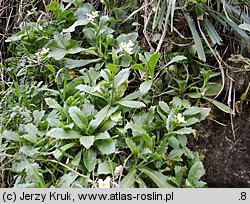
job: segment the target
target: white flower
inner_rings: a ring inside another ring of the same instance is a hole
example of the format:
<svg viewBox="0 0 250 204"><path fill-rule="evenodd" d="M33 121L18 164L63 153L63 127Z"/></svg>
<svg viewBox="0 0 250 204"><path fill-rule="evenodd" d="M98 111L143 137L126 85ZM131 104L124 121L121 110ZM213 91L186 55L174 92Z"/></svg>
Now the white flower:
<svg viewBox="0 0 250 204"><path fill-rule="evenodd" d="M109 176L107 177L106 178L103 182L103 179L98 179L98 182L97 180L98 184L98 187L101 188L110 188L110 183L111 179Z"/></svg>
<svg viewBox="0 0 250 204"><path fill-rule="evenodd" d="M181 115L181 113L178 113L176 119L177 117L177 122L180 123L186 123L184 116Z"/></svg>
<svg viewBox="0 0 250 204"><path fill-rule="evenodd" d="M41 55L45 55L49 52L49 48L44 48L43 46L41 53Z"/></svg>
<svg viewBox="0 0 250 204"><path fill-rule="evenodd" d="M89 13L86 14L91 22L93 22L95 18L99 17L98 11L93 11L91 14Z"/></svg>
<svg viewBox="0 0 250 204"><path fill-rule="evenodd" d="M44 46L40 52L36 52L35 54L37 57L41 57L46 55L47 53L48 55L49 49L50 48L44 48Z"/></svg>
<svg viewBox="0 0 250 204"><path fill-rule="evenodd" d="M98 11L93 11L95 12L92 12L93 17L95 18L99 17Z"/></svg>
<svg viewBox="0 0 250 204"><path fill-rule="evenodd" d="M42 60L46 59L47 57L48 51L49 53L49 48L44 48L43 46L42 50L35 53L36 57L37 57L36 60L32 59L32 60L34 63L38 63L38 65L41 61Z"/></svg>
<svg viewBox="0 0 250 204"><path fill-rule="evenodd" d="M127 43L125 42L121 42L119 46L122 53L124 51L128 53L129 54L133 54L133 51L132 53L134 44L130 39Z"/></svg>

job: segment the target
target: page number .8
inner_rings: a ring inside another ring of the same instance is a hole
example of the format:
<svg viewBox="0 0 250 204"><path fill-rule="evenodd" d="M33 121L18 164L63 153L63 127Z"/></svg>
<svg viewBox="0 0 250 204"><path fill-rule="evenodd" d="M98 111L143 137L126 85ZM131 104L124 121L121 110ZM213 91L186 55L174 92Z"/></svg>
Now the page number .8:
<svg viewBox="0 0 250 204"><path fill-rule="evenodd" d="M247 197L246 192L241 192L241 195L239 200L246 200Z"/></svg>

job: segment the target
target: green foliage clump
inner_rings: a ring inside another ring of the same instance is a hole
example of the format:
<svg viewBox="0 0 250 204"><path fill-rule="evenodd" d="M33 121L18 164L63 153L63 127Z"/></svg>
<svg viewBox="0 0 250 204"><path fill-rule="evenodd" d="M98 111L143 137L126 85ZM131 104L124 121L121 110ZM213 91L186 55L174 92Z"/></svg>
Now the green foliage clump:
<svg viewBox="0 0 250 204"><path fill-rule="evenodd" d="M53 0L47 7L46 21L24 22L21 31L7 40L13 48L12 55L2 67L5 71L7 83L2 85L1 95L6 97L0 101L1 119L0 140L0 162L9 167L14 177L14 186L19 187L100 187L101 179L111 178L109 185L113 187L202 187L206 185L201 179L205 172L199 153L191 151L188 147L188 137L195 133L193 125L203 120L209 115L210 109L191 104L186 98L190 97L195 100L204 96L214 96L219 92L209 80L217 75L210 71L202 69L199 85L193 84L189 85L187 80L181 80L178 76L178 67L184 67L187 58L179 53L172 56L164 66L160 64L161 54L143 51L138 40L138 34L135 30L129 32L116 29L122 19L128 18L124 11L120 17L117 12L114 18L95 10L91 4L85 3L78 3L60 4ZM169 90L163 94L164 86L168 86ZM196 90L191 93L185 90Z"/></svg>

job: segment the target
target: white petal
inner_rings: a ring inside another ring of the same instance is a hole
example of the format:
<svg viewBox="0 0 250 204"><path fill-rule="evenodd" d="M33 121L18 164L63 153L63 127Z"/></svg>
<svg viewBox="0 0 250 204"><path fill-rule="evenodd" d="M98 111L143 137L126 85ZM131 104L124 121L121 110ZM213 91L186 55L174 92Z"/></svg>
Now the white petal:
<svg viewBox="0 0 250 204"><path fill-rule="evenodd" d="M104 180L104 183L109 185L111 180L111 177L109 176L105 178L107 179Z"/></svg>
<svg viewBox="0 0 250 204"><path fill-rule="evenodd" d="M86 16L91 17L93 17L93 15L89 13L87 13Z"/></svg>
<svg viewBox="0 0 250 204"><path fill-rule="evenodd" d="M95 18L99 16L98 11L93 11L95 12L92 12L93 17Z"/></svg>
<svg viewBox="0 0 250 204"><path fill-rule="evenodd" d="M130 39L127 44L127 46L132 47L134 46L134 44Z"/></svg>
<svg viewBox="0 0 250 204"><path fill-rule="evenodd" d="M101 188L104 184L104 183L103 179L98 179L97 183L98 183L99 188Z"/></svg>

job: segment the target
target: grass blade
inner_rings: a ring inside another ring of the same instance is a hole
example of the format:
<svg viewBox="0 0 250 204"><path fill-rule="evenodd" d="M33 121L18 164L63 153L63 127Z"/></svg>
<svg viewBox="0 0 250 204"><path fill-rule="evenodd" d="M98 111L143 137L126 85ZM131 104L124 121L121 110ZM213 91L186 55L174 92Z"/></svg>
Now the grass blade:
<svg viewBox="0 0 250 204"><path fill-rule="evenodd" d="M186 19L192 33L195 43L195 45L199 59L203 61L206 61L206 58L203 46L199 35L194 22L193 18L188 14L184 12L184 15Z"/></svg>
<svg viewBox="0 0 250 204"><path fill-rule="evenodd" d="M217 32L211 23L207 18L205 18L204 23L205 28L211 40L214 44L218 44L221 45L222 39Z"/></svg>

